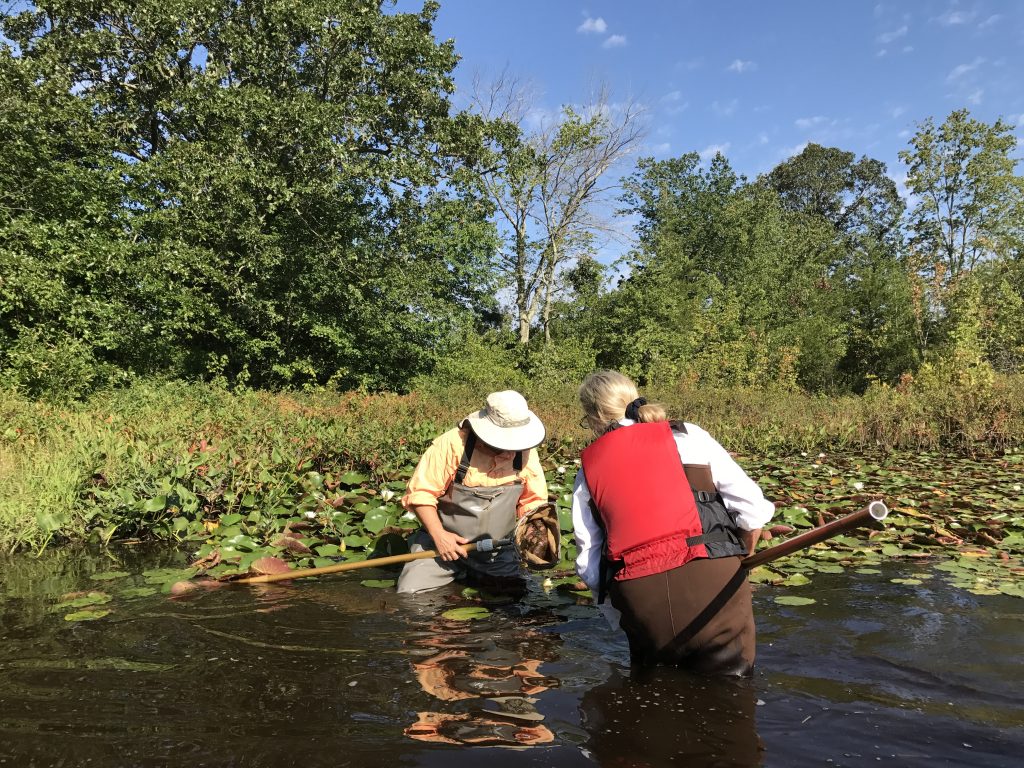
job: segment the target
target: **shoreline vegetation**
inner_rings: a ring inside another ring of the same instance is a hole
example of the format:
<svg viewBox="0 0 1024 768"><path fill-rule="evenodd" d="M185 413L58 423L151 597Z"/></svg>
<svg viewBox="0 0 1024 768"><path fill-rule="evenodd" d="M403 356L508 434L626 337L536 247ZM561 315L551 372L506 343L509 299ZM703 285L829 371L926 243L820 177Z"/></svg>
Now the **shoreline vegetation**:
<svg viewBox="0 0 1024 768"><path fill-rule="evenodd" d="M479 406L476 387L396 394L230 391L214 385L152 382L100 393L75 404L48 404L7 393L0 396L4 430L0 440L0 542L5 552L40 551L53 546L133 540L174 541L193 553L194 569L167 573L168 580L198 575L222 579L245 573L261 558L276 557L300 568L368 557L375 546L417 526L397 504L417 457L437 434ZM649 388L646 395L665 404L669 413L705 427L724 443L777 504L776 531L789 533L834 519L880 497L894 510L884 532L851 535L751 573L755 581L793 585L808 584L814 571L870 566L890 557L935 561L970 590L1023 596L1024 513L1020 482L1024 459L1024 377L996 377L988 387L964 392L907 379L897 388L876 385L863 396L816 396L790 390ZM541 454L565 533L570 533L569 499L578 453L590 438L579 426L574 386L537 382L525 393L549 429ZM576 587L568 571L573 554L569 543L556 586Z"/></svg>

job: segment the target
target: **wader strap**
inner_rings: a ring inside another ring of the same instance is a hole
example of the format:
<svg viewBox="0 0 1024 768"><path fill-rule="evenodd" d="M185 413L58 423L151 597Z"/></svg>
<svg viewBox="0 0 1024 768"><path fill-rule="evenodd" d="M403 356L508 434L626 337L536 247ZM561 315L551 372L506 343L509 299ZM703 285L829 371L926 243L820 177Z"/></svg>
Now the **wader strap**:
<svg viewBox="0 0 1024 768"><path fill-rule="evenodd" d="M462 484L467 473L475 446L477 438L472 429L469 429L465 444L465 448L458 467L454 480L455 484Z"/></svg>
<svg viewBox="0 0 1024 768"><path fill-rule="evenodd" d="M595 502L592 497L589 502L590 510L593 518L605 536L605 544L601 548L601 554L599 564L599 571L597 604L603 604L607 596L607 586L613 580L615 575L622 567L621 562L617 565L611 562L607 556L607 532Z"/></svg>
<svg viewBox="0 0 1024 768"><path fill-rule="evenodd" d="M477 439L475 433L470 429L468 433L463 454L454 479L455 483L462 484L469 467ZM523 467L523 452L517 452L513 460L513 468L517 474L521 472Z"/></svg>
<svg viewBox="0 0 1024 768"><path fill-rule="evenodd" d="M723 543L730 543L734 542L734 537L727 531L719 531L687 538L686 543L688 547L694 547L702 544Z"/></svg>

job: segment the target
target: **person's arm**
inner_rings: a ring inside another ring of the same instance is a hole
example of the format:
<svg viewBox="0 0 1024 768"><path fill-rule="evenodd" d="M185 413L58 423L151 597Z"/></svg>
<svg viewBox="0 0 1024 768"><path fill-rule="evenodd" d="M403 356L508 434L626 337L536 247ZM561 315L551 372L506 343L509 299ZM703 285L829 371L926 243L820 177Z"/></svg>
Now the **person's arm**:
<svg viewBox="0 0 1024 768"><path fill-rule="evenodd" d="M530 449L526 454L526 462L521 475L523 486L523 491L517 503L517 517L521 517L536 508L548 502L548 492L544 472L536 449Z"/></svg>
<svg viewBox="0 0 1024 768"><path fill-rule="evenodd" d="M581 469L576 478L573 494L572 510L574 534L577 547L576 570L580 579L586 583L596 601L600 593L601 561L605 544L605 534L595 519L590 507L591 495ZM620 625L620 612L607 600L596 606L611 628L618 629Z"/></svg>
<svg viewBox="0 0 1024 768"><path fill-rule="evenodd" d="M582 469L577 474L574 486L572 504L572 514L574 534L577 548L576 569L578 575L587 585L596 597L598 591L600 576L600 563L605 540L604 533L594 518L590 508L591 496Z"/></svg>
<svg viewBox="0 0 1024 768"><path fill-rule="evenodd" d="M468 539L444 529L437 512L437 500L445 491L453 479L464 447L456 430L437 437L421 457L409 481L406 493L402 499L403 507L416 515L431 538L441 560L452 561L468 556L463 546Z"/></svg>

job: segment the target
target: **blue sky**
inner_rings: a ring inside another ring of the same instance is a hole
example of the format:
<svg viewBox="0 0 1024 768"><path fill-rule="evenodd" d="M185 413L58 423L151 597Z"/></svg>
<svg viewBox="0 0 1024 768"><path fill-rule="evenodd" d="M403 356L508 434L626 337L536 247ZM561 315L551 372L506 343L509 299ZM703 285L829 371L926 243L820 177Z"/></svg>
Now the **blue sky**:
<svg viewBox="0 0 1024 768"><path fill-rule="evenodd" d="M976 118L991 122L1000 116L1016 125L1018 138L1024 138L1024 3L1014 0L869 2L816 0L706 2L663 0L577 3L560 0L443 0L434 34L440 39L453 38L463 59L455 75L460 89L468 88L475 73L491 77L504 69L531 82L539 93L538 109L553 110L566 103L582 103L596 82L607 82L616 98L631 96L649 107L649 129L644 153L663 158L694 151L710 155L720 148L738 171L752 177L768 170L812 141L885 161L892 177L901 183L906 172L897 157L918 122L932 115L939 123L952 111L966 106Z"/></svg>

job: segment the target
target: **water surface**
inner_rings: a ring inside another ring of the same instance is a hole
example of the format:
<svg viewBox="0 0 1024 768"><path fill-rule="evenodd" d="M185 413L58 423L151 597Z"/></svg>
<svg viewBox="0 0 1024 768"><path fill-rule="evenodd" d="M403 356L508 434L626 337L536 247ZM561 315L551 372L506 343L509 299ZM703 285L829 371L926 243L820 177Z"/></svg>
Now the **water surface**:
<svg viewBox="0 0 1024 768"><path fill-rule="evenodd" d="M144 586L143 571L185 563L180 552L128 550L107 555L65 551L0 560L0 764L27 766L447 766L865 766L1018 766L1024 751L1024 679L1018 659L1024 631L1024 603L1008 596L973 596L934 578L917 587L890 582L922 566L885 567L880 574L819 574L812 585L796 589L756 588L759 663L752 680L703 679L670 669L631 675L623 636L608 630L594 608L542 590L536 576L525 602L495 607L489 618L470 622L445 620L440 612L469 603L456 588L416 599L360 585L361 579L393 576L382 569L263 587L230 587L174 600L162 594L125 598L123 589ZM68 592L99 589L110 594L109 615L94 621L68 622L54 606ZM815 605L784 608L772 599L786 593L816 597ZM116 569L133 575L112 581L93 581L91 575Z"/></svg>

